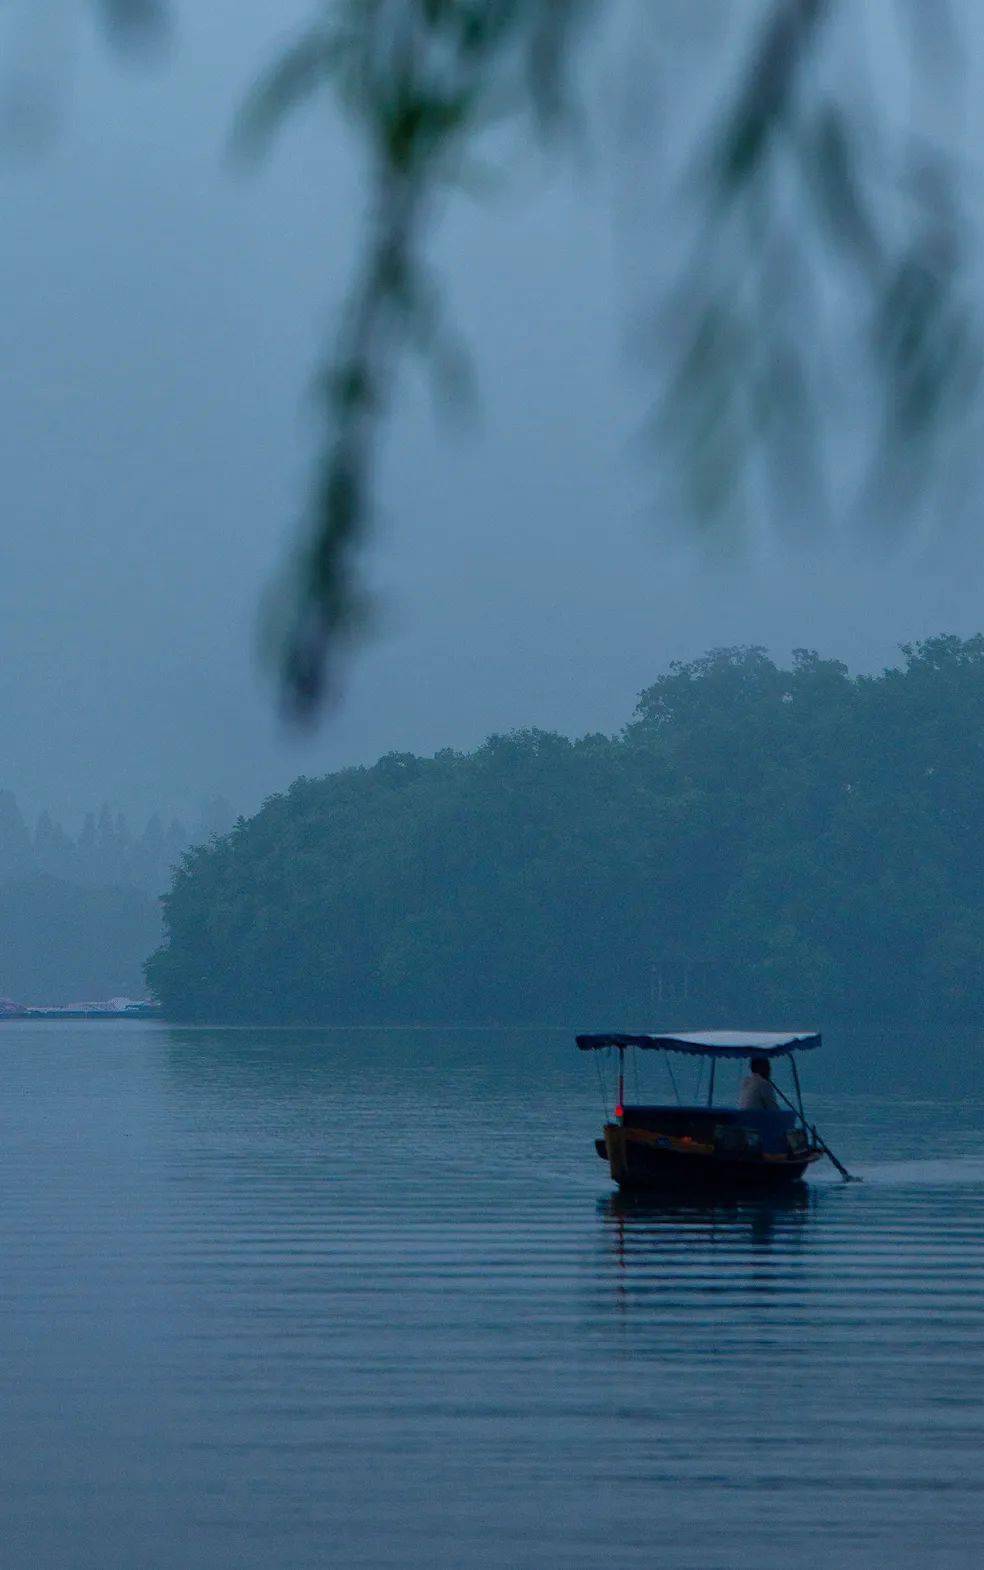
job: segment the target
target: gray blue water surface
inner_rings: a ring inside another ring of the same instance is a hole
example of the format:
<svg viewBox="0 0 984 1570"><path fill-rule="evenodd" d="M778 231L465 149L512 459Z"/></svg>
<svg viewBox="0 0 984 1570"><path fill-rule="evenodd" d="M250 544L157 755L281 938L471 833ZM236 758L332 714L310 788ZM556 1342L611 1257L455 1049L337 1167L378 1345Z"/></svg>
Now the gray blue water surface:
<svg viewBox="0 0 984 1570"><path fill-rule="evenodd" d="M307 1570L314 1567L535 1570L737 1570L828 1565L844 1570L978 1570L984 1550L984 1040L933 1042L842 1030L803 1066L809 1100L830 1142L866 1180L846 1187L829 1172L783 1203L620 1203L591 1147L603 1113L593 1066L564 1032L191 1030L113 1022L0 1025L0 1190L4 1251L0 1360L3 1412L0 1563L8 1570ZM664 1082L648 1063L643 1095L662 1096ZM681 1059L681 1092L692 1091L693 1065Z"/></svg>

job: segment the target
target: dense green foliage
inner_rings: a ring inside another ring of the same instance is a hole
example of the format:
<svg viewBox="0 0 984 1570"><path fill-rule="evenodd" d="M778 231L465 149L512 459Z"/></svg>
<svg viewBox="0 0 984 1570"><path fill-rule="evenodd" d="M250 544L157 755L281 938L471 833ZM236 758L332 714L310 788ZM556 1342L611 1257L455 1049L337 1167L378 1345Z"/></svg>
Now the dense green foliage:
<svg viewBox="0 0 984 1570"><path fill-rule="evenodd" d="M620 737L589 736L577 741L535 731L494 737L473 754L396 755L318 780L302 779L229 834L187 854L166 902L167 944L148 962L148 979L172 1016L326 1021L465 1020L646 1022L657 1011L671 1022L726 1013L754 1024L818 1018L854 1010L914 1011L933 1018L976 1011L984 1000L984 639L939 638L904 650L903 667L852 679L842 664L801 650L784 670L759 649L722 650L672 669L641 695L634 718Z"/></svg>

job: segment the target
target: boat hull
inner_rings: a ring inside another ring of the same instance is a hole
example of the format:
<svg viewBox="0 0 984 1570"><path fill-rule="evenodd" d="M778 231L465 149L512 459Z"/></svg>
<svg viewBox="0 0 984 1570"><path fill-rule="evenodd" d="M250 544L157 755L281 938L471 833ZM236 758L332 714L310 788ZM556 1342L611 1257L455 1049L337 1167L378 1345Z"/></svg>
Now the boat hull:
<svg viewBox="0 0 984 1570"><path fill-rule="evenodd" d="M771 1190L802 1181L809 1166L822 1158L822 1151L810 1149L796 1155L776 1155L740 1156L718 1153L709 1147L695 1145L693 1141L675 1140L615 1124L605 1126L603 1141L596 1141L598 1152L608 1162L612 1178L622 1190L641 1191L666 1190Z"/></svg>

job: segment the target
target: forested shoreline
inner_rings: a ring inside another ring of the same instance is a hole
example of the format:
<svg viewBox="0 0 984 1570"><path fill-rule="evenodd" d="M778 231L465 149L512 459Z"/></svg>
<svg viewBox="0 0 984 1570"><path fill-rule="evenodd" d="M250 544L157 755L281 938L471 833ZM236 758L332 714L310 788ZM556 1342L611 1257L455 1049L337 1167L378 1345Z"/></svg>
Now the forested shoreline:
<svg viewBox="0 0 984 1570"><path fill-rule="evenodd" d="M876 676L851 676L842 663L800 650L786 669L758 648L725 649L671 668L645 691L622 734L568 738L534 730L492 737L475 752L386 756L375 765L297 782L232 831L186 853L165 903L166 941L147 963L147 980L171 1018L335 1023L605 1021L643 1024L654 1016L792 1023L860 1011L937 1018L973 1016L984 1003L984 851L977 830L984 791L984 636L965 640L944 636L904 648L901 664Z"/></svg>

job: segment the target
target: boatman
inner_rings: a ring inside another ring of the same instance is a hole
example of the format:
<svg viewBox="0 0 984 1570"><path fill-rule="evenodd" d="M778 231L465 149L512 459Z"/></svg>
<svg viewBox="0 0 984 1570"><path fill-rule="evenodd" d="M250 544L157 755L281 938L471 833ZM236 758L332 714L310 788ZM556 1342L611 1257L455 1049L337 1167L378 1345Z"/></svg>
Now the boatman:
<svg viewBox="0 0 984 1570"><path fill-rule="evenodd" d="M741 1083L739 1095L739 1110L778 1110L778 1103L775 1091L771 1083L771 1065L768 1058L760 1056L750 1059L750 1070Z"/></svg>

